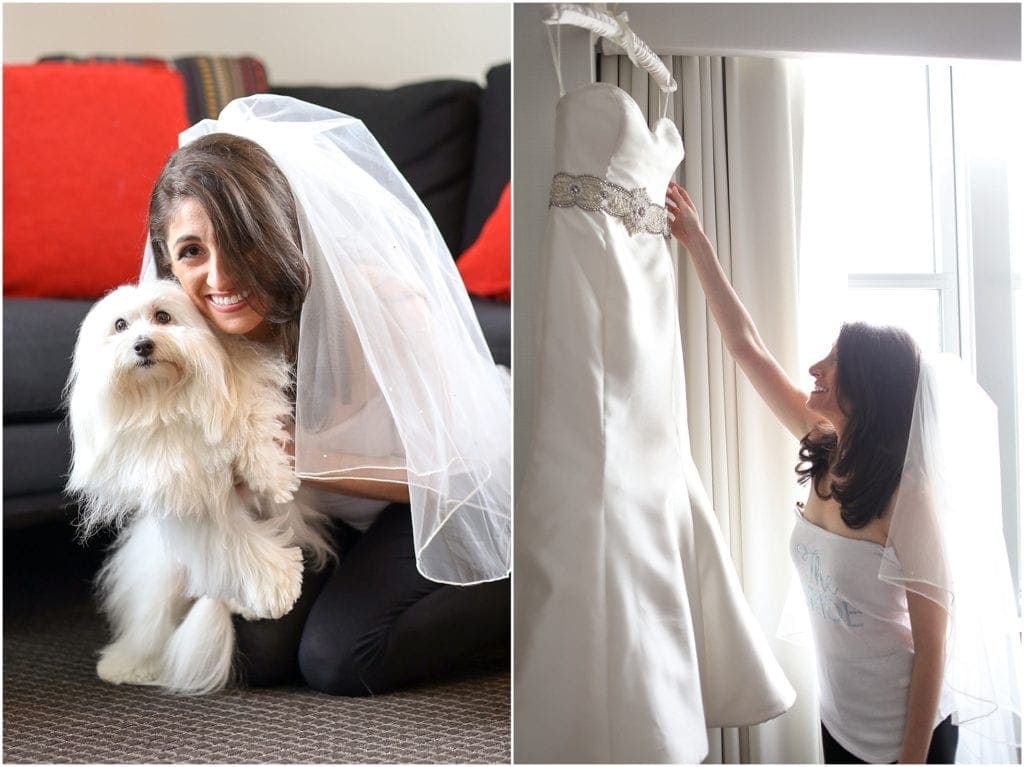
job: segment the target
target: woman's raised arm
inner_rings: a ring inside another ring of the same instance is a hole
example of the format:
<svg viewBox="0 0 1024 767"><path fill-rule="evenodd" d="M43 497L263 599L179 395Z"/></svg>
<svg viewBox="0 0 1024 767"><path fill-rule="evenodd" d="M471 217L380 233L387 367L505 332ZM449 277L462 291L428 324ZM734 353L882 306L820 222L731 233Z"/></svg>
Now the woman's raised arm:
<svg viewBox="0 0 1024 767"><path fill-rule="evenodd" d="M749 314L724 274L710 242L704 232L692 200L682 187L671 182L667 192L666 207L672 217L671 232L688 252L696 270L707 300L729 352L775 415L794 436L802 439L822 418L807 408L807 394L792 381L763 342Z"/></svg>

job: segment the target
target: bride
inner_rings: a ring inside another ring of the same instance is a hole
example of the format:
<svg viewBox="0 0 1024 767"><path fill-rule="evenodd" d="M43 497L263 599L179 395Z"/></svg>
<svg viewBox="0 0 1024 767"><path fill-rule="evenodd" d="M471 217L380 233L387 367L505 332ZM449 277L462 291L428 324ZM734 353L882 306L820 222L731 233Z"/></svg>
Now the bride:
<svg viewBox="0 0 1024 767"><path fill-rule="evenodd" d="M304 486L337 522L338 566L319 573L307 568L301 597L289 614L275 621L236 621L242 671L252 685L284 684L301 678L319 691L362 696L397 689L441 673L478 648L507 636L509 615L510 407L507 373L494 365L454 263L425 207L359 120L286 97L259 95L232 101L216 120L205 120L185 132L156 182L150 201L148 242L142 277L174 277L214 327L264 344L268 354L285 354L294 364L294 467Z"/></svg>

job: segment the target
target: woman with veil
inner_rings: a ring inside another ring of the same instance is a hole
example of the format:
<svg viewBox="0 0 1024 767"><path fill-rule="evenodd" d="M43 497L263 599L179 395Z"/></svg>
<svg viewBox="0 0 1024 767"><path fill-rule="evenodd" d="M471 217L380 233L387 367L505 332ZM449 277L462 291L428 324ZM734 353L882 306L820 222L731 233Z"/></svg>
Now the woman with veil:
<svg viewBox="0 0 1024 767"><path fill-rule="evenodd" d="M902 329L855 323L844 325L831 352L808 370L816 383L809 397L785 372L765 345L717 261L690 197L673 183L667 193L672 232L689 254L728 350L773 413L801 443L797 473L811 487L807 502L796 509L790 552L801 580L817 658L822 738L826 763L953 762L1020 763L1020 627L1003 537L995 408L955 356L922 357L913 339Z"/></svg>
<svg viewBox="0 0 1024 767"><path fill-rule="evenodd" d="M507 373L494 365L452 258L424 206L360 120L286 97L261 95L231 101L216 120L205 120L184 132L152 191L143 278L174 277L214 327L264 344L268 354L285 354L295 365L293 450L305 497L337 519L339 565L321 573L306 571L301 596L290 613L277 621L237 621L240 667L251 684L291 683L300 675L313 687L333 694L358 695L386 692L441 673L478 648L503 638L509 630L510 405Z"/></svg>

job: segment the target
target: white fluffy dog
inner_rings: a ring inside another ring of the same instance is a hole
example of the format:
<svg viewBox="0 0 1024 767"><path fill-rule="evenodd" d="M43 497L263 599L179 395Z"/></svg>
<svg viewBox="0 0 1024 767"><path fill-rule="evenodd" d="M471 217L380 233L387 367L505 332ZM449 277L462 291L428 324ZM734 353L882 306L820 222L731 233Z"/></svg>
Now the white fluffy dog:
<svg viewBox="0 0 1024 767"><path fill-rule="evenodd" d="M235 644L231 613L250 618L277 618L289 611L300 594L304 550L318 566L330 556L321 516L293 499L298 483L285 447L289 438L284 426L292 410L285 390L291 378L287 364L241 338L215 334L176 283L161 281L117 288L94 306L80 328L68 390L74 456L67 490L81 502L83 535L107 523L123 529L99 576L103 606L112 624L114 641L102 650L96 673L108 683L154 684L182 693L206 693L222 688L230 680Z"/></svg>

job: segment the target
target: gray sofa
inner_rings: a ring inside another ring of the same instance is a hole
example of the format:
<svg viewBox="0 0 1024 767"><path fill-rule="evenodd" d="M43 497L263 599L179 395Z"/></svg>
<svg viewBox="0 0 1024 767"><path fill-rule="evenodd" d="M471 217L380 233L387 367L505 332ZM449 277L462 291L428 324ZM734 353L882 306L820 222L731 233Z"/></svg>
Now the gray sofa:
<svg viewBox="0 0 1024 767"><path fill-rule="evenodd" d="M303 86L270 86L269 91L297 97L362 118L427 205L454 255L473 243L510 177L510 65L493 67L484 88L467 81L436 81L413 84L392 90ZM4 350L4 423L3 427L4 527L18 528L69 515L62 491L69 460L69 441L60 394L67 377L77 328L93 301L5 298L3 322ZM511 311L508 303L473 297L472 302L495 360L508 366L511 361Z"/></svg>

